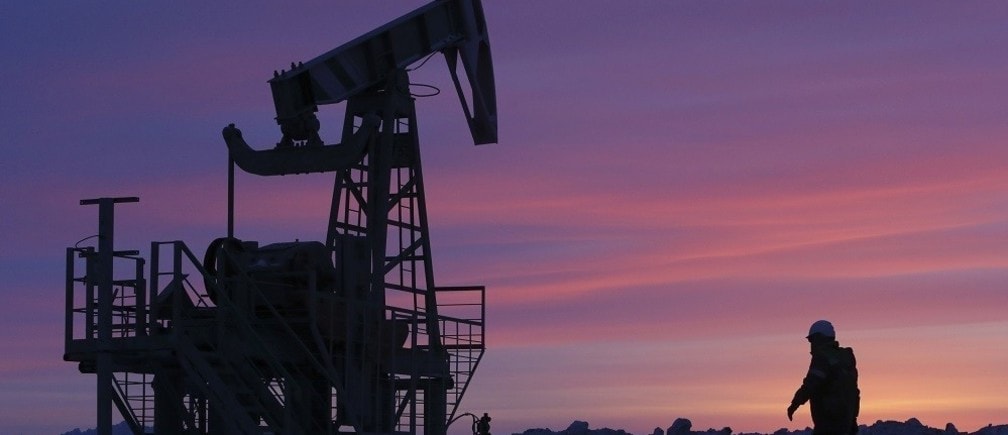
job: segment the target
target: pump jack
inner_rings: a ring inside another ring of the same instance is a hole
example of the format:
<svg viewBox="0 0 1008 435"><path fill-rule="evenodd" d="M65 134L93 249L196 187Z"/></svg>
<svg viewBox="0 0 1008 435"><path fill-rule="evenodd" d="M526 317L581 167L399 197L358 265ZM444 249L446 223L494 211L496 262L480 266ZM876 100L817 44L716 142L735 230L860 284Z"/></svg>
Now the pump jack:
<svg viewBox="0 0 1008 435"><path fill-rule="evenodd" d="M274 73L270 84L282 137L273 149L254 150L233 124L221 132L229 151L228 235L212 242L201 261L181 242L152 242L148 280L138 251L116 251L113 246L114 206L138 198L99 198L80 202L99 205L98 247L67 247L67 286L65 360L79 362L80 372L98 374L98 433L110 434L113 405L136 434L321 434L326 433L445 434L484 351L484 287L435 287L414 100L409 91L408 67L429 55L443 52L475 144L496 143L496 107L489 41L479 0L437 0L308 62ZM234 237L234 166L249 173L265 176L325 172L336 174L326 242L299 241L264 245ZM326 146L319 135L318 106L346 102L341 143ZM129 262L128 277L118 279L115 264Z"/></svg>

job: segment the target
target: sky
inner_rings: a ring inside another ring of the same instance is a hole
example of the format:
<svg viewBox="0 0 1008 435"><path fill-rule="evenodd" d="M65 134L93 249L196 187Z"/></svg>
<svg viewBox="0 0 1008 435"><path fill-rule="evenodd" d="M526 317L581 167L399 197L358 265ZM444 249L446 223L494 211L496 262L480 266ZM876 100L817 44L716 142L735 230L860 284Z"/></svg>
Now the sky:
<svg viewBox="0 0 1008 435"><path fill-rule="evenodd" d="M1008 170L1008 3L989 1L805 2L659 2L488 0L484 4L493 57L499 116L499 144L473 146L442 58L437 57L411 75L412 82L440 87L442 94L417 100L437 285L486 285L488 347L461 409L493 416L494 434L540 427L562 430L575 419L643 435L685 416L696 426L767 432L812 425L804 406L789 423L784 412L808 365L807 327L817 319L831 319L842 345L854 347L859 363L863 423L916 417L932 427L954 422L962 431L1005 422L1008 414ZM226 155L220 128L235 122L253 147L266 148L280 137L266 79L292 61L306 61L421 5L420 1L352 2L128 2L0 1L0 237L0 345L0 434L52 434L95 424L95 379L62 360L65 248L96 232L97 210L78 201L99 196L140 196L140 202L117 208L117 249L149 250L151 240L184 240L196 253L226 231ZM236 234L264 242L324 239L332 183L327 175L267 178L238 174ZM323 107L319 114L327 143L338 141L341 108Z"/></svg>

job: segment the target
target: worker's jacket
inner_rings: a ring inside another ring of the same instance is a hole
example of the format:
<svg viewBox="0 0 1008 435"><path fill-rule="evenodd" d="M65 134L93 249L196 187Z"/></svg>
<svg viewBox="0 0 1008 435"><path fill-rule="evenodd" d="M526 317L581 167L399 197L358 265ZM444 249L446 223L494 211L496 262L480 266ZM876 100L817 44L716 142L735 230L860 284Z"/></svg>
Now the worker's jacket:
<svg viewBox="0 0 1008 435"><path fill-rule="evenodd" d="M791 403L799 405L810 402L811 414L814 425L813 435L837 435L854 434L857 430L856 419L859 413L859 390L857 386L857 376L856 361L852 348L843 348L834 340L813 343L811 353L812 357L809 369L800 388L796 392Z"/></svg>

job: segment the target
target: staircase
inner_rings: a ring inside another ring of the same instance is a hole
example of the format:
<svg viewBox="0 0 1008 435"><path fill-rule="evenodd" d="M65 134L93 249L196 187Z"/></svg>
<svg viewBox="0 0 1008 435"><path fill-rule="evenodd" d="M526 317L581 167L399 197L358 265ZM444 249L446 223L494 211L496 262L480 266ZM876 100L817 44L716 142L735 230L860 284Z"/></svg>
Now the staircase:
<svg viewBox="0 0 1008 435"><path fill-rule="evenodd" d="M448 421L452 421L458 411L458 406L485 351L485 335L484 331L485 313L485 289L482 285L470 287L437 287L439 319L442 344L449 356L449 371L454 385L448 392Z"/></svg>
<svg viewBox="0 0 1008 435"><path fill-rule="evenodd" d="M152 275L173 275L162 294L181 292L173 295L188 302L180 304L175 300L171 309L173 319L170 324L178 364L185 376L199 391L199 395L208 399L212 411L222 417L219 424L227 425L226 432L250 434L271 433L328 433L328 428L311 419L302 418L297 407L290 405L294 398L303 393L292 380L319 379L319 371L328 372L312 352L313 345L304 342L294 328L304 328L302 317L286 318L270 305L267 310L243 309L220 288L216 289L218 304L203 314L197 307L210 304L209 289L193 284L177 263L178 258L188 260L184 266L195 269L196 276L204 277L206 272L194 256L180 241L164 245L171 245L176 263L168 272L162 273L152 270ZM242 288L254 294L259 290L245 277ZM205 280L206 286L218 286L217 281ZM265 298L254 298L260 309Z"/></svg>

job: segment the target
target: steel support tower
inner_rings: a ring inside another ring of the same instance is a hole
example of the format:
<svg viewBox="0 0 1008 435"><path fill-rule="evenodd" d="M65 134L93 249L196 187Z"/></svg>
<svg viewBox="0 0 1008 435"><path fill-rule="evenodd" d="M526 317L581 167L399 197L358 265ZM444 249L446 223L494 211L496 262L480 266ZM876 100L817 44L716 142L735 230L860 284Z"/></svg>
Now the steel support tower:
<svg viewBox="0 0 1008 435"><path fill-rule="evenodd" d="M97 374L98 433L110 434L114 408L137 434L443 434L459 412L459 404L484 351L485 288L435 286L414 98L409 93L408 65L437 52L444 53L476 144L496 142L496 111L489 48L481 6L477 0L442 0L431 3L315 59L274 74L271 84L282 136L275 148L255 151L232 124L222 132L229 151L228 234L212 242L200 258L181 241L153 242L146 260L138 251L115 251L113 244L115 203L137 202L139 198L100 198L81 202L100 206L97 247L67 247L65 360L78 362L81 372ZM234 237L234 167L262 176L323 172L334 174L334 190L326 241L264 244ZM341 143L326 146L318 135L317 106L346 101ZM456 69L460 60L469 89L464 89Z"/></svg>

